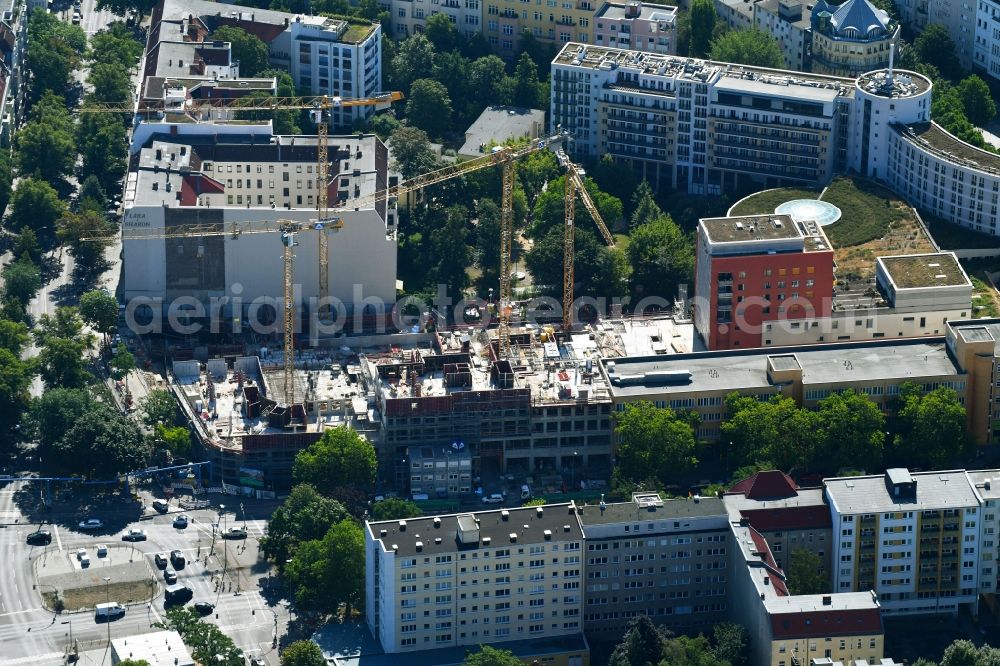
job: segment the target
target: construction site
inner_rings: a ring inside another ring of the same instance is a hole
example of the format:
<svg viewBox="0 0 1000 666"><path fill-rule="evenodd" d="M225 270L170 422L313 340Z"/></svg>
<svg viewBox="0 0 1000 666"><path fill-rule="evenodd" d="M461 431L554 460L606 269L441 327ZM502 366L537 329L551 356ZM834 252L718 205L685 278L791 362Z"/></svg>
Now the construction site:
<svg viewBox="0 0 1000 666"><path fill-rule="evenodd" d="M285 352L266 347L251 348L248 355L172 361L167 380L199 438L216 475L228 482L254 477L270 489L288 488L295 453L318 439L326 429L348 425L373 442L378 456L380 488L409 492L409 458L420 447L469 451L474 477L535 475L561 487L587 478L606 479L611 472L612 432L610 390L597 367L600 358L677 353L696 350L693 324L666 318L601 320L571 333L557 332L551 325L510 329L510 354L499 356L499 329L474 328L339 338L333 345L295 352L292 390L287 392Z"/></svg>

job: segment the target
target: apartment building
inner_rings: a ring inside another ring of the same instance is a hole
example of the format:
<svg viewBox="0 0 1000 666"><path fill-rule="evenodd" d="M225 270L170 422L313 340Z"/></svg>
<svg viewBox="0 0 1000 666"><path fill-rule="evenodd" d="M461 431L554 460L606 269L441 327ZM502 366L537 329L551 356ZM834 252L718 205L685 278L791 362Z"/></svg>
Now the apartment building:
<svg viewBox="0 0 1000 666"><path fill-rule="evenodd" d="M0 145L9 146L26 106L25 92L22 85L26 74L25 58L27 37L27 26L31 11L40 8L45 11L45 3L39 4L33 0L26 3L21 0L9 0L3 7L0 17Z"/></svg>
<svg viewBox="0 0 1000 666"><path fill-rule="evenodd" d="M825 500L823 487L800 488L791 477L777 470L758 472L731 487L722 498L730 521L736 523L744 521L766 540L776 564L781 570L788 570L794 552L801 549L819 556L824 571L829 572L832 546L830 512Z"/></svg>
<svg viewBox="0 0 1000 666"><path fill-rule="evenodd" d="M819 0L811 11L811 72L857 77L867 72L888 67L891 63L891 55L900 35L900 25L884 11L874 6L867 0L849 0L839 5L832 5L823 0Z"/></svg>
<svg viewBox="0 0 1000 666"><path fill-rule="evenodd" d="M981 505L973 485L964 471L910 473L907 469L891 469L880 475L825 480L826 493L831 511L834 539L834 582L836 591L876 591L884 612L889 614L954 613L963 605L974 606L978 600L982 545L980 535Z"/></svg>
<svg viewBox="0 0 1000 666"><path fill-rule="evenodd" d="M791 70L809 71L811 38L811 15L808 10L803 11L803 3L799 0L760 0L753 4L753 23L755 27L775 38L780 46L785 61L784 66Z"/></svg>
<svg viewBox="0 0 1000 666"><path fill-rule="evenodd" d="M716 194L753 183L760 187L821 184L848 168L855 87L851 80L577 44L567 44L552 63L551 119L574 136L573 150L580 155L598 157L608 153L656 186L661 183L697 194Z"/></svg>
<svg viewBox="0 0 1000 666"><path fill-rule="evenodd" d="M729 28L735 30L746 29L754 26L754 5L757 0L712 0L718 17L723 20Z"/></svg>
<svg viewBox="0 0 1000 666"><path fill-rule="evenodd" d="M366 617L368 626L387 654L412 653L420 650L489 644L502 649L505 642L535 638L555 639L580 635L583 628L583 534L575 506L571 503L368 523L365 531L366 574ZM567 666L584 666L589 656L582 652L569 657Z"/></svg>
<svg viewBox="0 0 1000 666"><path fill-rule="evenodd" d="M677 14L677 7L662 4L644 3L637 0L630 0L625 3L605 2L595 15L595 26L593 43L599 46L604 46L631 49L663 54L676 54Z"/></svg>
<svg viewBox="0 0 1000 666"><path fill-rule="evenodd" d="M728 558L728 521L722 500L715 498L661 499L658 493L634 493L631 501L578 507L585 541L585 592L584 629L594 641L617 642L629 622L639 615L646 614L655 622L675 631L708 631L711 626L725 619L727 614Z"/></svg>
<svg viewBox="0 0 1000 666"><path fill-rule="evenodd" d="M896 5L896 9L902 22L910 25L914 31L918 34L930 24L939 24L945 27L955 44L955 52L962 67L969 69L978 64L974 56L983 47L976 39L980 34L979 18L988 19L990 15L989 2L983 8L979 2L952 2L948 0L900 0Z"/></svg>
<svg viewBox="0 0 1000 666"><path fill-rule="evenodd" d="M1000 545L996 542L1000 533L1000 513L997 509L1000 505L1000 473L996 470L984 470L974 471L970 470L966 473L979 500L982 514L980 520L981 528L979 554L979 597L983 602L985 607L995 616L1000 614L1000 604L997 596L1000 573L997 568L1000 561Z"/></svg>
<svg viewBox="0 0 1000 666"><path fill-rule="evenodd" d="M995 79L1000 79L1000 3L990 0L976 0L973 57L973 67L978 70Z"/></svg>
<svg viewBox="0 0 1000 666"><path fill-rule="evenodd" d="M423 33L427 19L436 14L444 14L462 35L468 37L483 31L482 21L483 13L481 0L380 0L380 6L390 14L388 30L393 38L401 40L411 35Z"/></svg>
<svg viewBox="0 0 1000 666"><path fill-rule="evenodd" d="M793 666L812 663L814 659L830 659L847 663L864 661L877 663L884 657L884 631L879 600L873 592L837 593L822 595L794 595L789 592L784 571L778 566L767 540L745 520L731 523L729 601L732 620L743 625L751 635L749 661L756 666Z"/></svg>
<svg viewBox="0 0 1000 666"><path fill-rule="evenodd" d="M371 97L381 90L381 25L357 20L349 20L219 4L202 0L163 0L152 12L146 52L151 51L162 41L204 42L217 27L228 26L239 27L258 37L268 45L270 60L273 65L290 73L297 88L309 94L348 98ZM355 121L369 117L374 112L372 107L339 107L331 111L330 124L337 128L350 128Z"/></svg>
<svg viewBox="0 0 1000 666"><path fill-rule="evenodd" d="M317 137L256 135L248 136L237 130L234 135L154 135L136 156L125 187L123 228L130 232L123 245L123 295L127 302L141 297L149 308L166 313L173 299L190 296L202 303L202 318L210 314L240 317L253 316L265 323L277 316L276 299L282 292L284 269L278 233L212 235L201 238L147 238L179 224L242 225L251 230L284 218L307 223L316 217ZM342 224L333 234L329 247L329 293L353 313L353 306L369 296L395 302L396 214L394 204L359 201L358 209L337 212ZM327 191L330 204L362 199L388 186L388 158L386 148L376 136L351 136L329 138L329 180ZM294 274L300 306L319 295L317 244L301 243L296 251Z"/></svg>
<svg viewBox="0 0 1000 666"><path fill-rule="evenodd" d="M832 309L834 258L832 247L815 222L796 222L790 215L761 215L752 216L703 219L699 221L696 245L696 266L694 310L695 327L708 349L750 348L762 346L765 322L829 317Z"/></svg>

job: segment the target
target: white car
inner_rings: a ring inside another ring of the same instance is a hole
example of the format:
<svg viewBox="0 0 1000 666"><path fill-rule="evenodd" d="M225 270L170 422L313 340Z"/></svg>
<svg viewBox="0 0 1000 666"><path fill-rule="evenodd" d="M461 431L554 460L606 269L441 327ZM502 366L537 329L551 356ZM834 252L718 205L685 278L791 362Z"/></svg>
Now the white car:
<svg viewBox="0 0 1000 666"><path fill-rule="evenodd" d="M89 519L82 521L78 524L78 529L83 530L94 530L99 529L103 527L103 523L101 520L94 518L89 518Z"/></svg>
<svg viewBox="0 0 1000 666"><path fill-rule="evenodd" d="M498 493L493 493L488 496L484 496L481 500L483 504L495 504L504 502L504 498L502 494Z"/></svg>
<svg viewBox="0 0 1000 666"><path fill-rule="evenodd" d="M82 560L87 554L87 552L85 548L79 548L76 552L76 556L78 560Z"/></svg>
<svg viewBox="0 0 1000 666"><path fill-rule="evenodd" d="M189 520L188 516L185 514L179 514L173 521L173 527L178 528L185 528L188 526Z"/></svg>

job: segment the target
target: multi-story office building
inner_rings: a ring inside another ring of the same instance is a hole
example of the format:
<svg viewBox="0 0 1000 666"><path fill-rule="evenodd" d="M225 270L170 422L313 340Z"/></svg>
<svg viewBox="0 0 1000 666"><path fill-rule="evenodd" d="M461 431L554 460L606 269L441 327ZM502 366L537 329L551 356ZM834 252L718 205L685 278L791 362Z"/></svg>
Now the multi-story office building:
<svg viewBox="0 0 1000 666"><path fill-rule="evenodd" d="M823 570L828 572L831 554L831 522L822 487L800 488L791 477L779 471L772 470L759 472L733 486L723 497L730 521L736 523L744 521L766 539L776 564L783 570L788 570L794 552L801 549L817 555L822 562Z"/></svg>
<svg viewBox="0 0 1000 666"><path fill-rule="evenodd" d="M775 38L780 46L785 62L785 67L792 70L809 71L811 35L811 15L803 10L803 3L799 0L760 0L752 5L754 26Z"/></svg>
<svg viewBox="0 0 1000 666"><path fill-rule="evenodd" d="M839 5L830 5L824 0L819 0L812 10L810 19L811 39L811 72L855 77L867 72L887 67L891 61L891 55L899 36L901 26L884 11L877 8L867 0L849 0Z"/></svg>
<svg viewBox="0 0 1000 666"><path fill-rule="evenodd" d="M813 185L827 182L834 174L846 171L849 160L850 116L855 93L853 82L843 79L568 43L552 63L551 121L574 135L573 151L594 158L608 153L655 185L662 183L694 193L715 194L751 183L771 187L784 184Z"/></svg>
<svg viewBox="0 0 1000 666"><path fill-rule="evenodd" d="M166 312L174 298L195 297L205 306L201 316L254 316L265 322L277 315L275 303L282 290L284 268L278 233L215 235L198 238L145 238L180 224L225 225L243 223L251 229L283 218L307 223L316 216L317 138L301 136L278 137L265 134L249 137L238 135L154 136L137 155L125 189L123 229L133 230L123 245L123 278L125 301L143 297L151 309ZM394 303L396 282L395 205L368 200L355 209L338 211L342 226L329 234L329 294L352 311L353 305L370 296ZM388 187L387 148L374 136L330 137L328 198L331 203L360 199ZM317 243L309 242L298 245L294 270L300 305L319 295ZM271 317L257 315L260 308L271 309ZM221 311L210 311L214 298Z"/></svg>
<svg viewBox="0 0 1000 666"><path fill-rule="evenodd" d="M697 234L694 315L696 329L709 349L761 347L765 322L829 317L832 305L834 258L831 246L816 224L795 222L789 215L761 215L729 218L708 218L700 220Z"/></svg>
<svg viewBox="0 0 1000 666"><path fill-rule="evenodd" d="M956 612L960 606L977 604L981 564L981 501L965 471L911 473L905 469L889 469L882 475L829 479L824 480L831 513L834 539L833 576L836 591L876 590L884 612L895 614Z"/></svg>
<svg viewBox="0 0 1000 666"><path fill-rule="evenodd" d="M504 642L543 637L549 639L581 635L583 627L583 532L573 503L366 523L366 614L368 626L386 653L408 653L428 649L487 644L502 648ZM568 666L583 666L583 653L570 660Z"/></svg>
<svg viewBox="0 0 1000 666"><path fill-rule="evenodd" d="M370 97L381 90L381 25L368 22L224 5L203 0L163 0L152 12L147 48L148 52L163 40L184 41L205 41L217 27L228 26L240 27L267 43L272 64L290 73L297 88L310 94L349 98ZM330 123L336 127L350 127L356 120L369 117L373 112L373 107L337 108L331 111Z"/></svg>
<svg viewBox="0 0 1000 666"><path fill-rule="evenodd" d="M633 49L664 54L672 54L676 52L677 8L669 5L646 3L636 0L630 0L626 3L610 2L604 3L595 15L594 45Z"/></svg>
<svg viewBox="0 0 1000 666"><path fill-rule="evenodd" d="M380 0L379 5L389 13L389 28L391 36L396 39L401 40L411 35L423 33L427 19L436 14L444 14L463 36L471 36L483 30L482 20L483 12L481 0Z"/></svg>
<svg viewBox="0 0 1000 666"><path fill-rule="evenodd" d="M656 622L678 631L704 631L724 619L727 613L728 555L729 530L725 507L719 498L698 498L662 500L657 493L635 493L631 501L578 508L585 540L585 593L584 628L594 640L617 641L630 621L644 613Z"/></svg>

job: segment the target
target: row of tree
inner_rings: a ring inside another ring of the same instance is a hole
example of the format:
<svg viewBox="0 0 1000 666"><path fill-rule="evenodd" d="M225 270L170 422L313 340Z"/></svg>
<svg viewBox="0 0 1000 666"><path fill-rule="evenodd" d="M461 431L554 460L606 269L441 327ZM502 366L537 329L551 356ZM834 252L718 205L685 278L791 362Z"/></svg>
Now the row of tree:
<svg viewBox="0 0 1000 666"><path fill-rule="evenodd" d="M920 385L907 382L891 402L889 419L867 395L849 390L832 394L819 401L816 410L799 407L791 397L779 395L766 399L732 393L725 400L725 418L721 424L720 442L715 452L705 451L722 459L727 466L738 469L733 479L739 480L762 468L837 473L847 470L878 472L888 466L903 465L933 469L945 467L970 452L970 441L966 431L965 410L953 388L941 387L925 392ZM656 488L674 482L678 473L693 469L698 463L699 444L695 435L701 419L694 411L656 407L646 400L626 405L615 417L620 442L614 480L618 485L641 484Z"/></svg>

